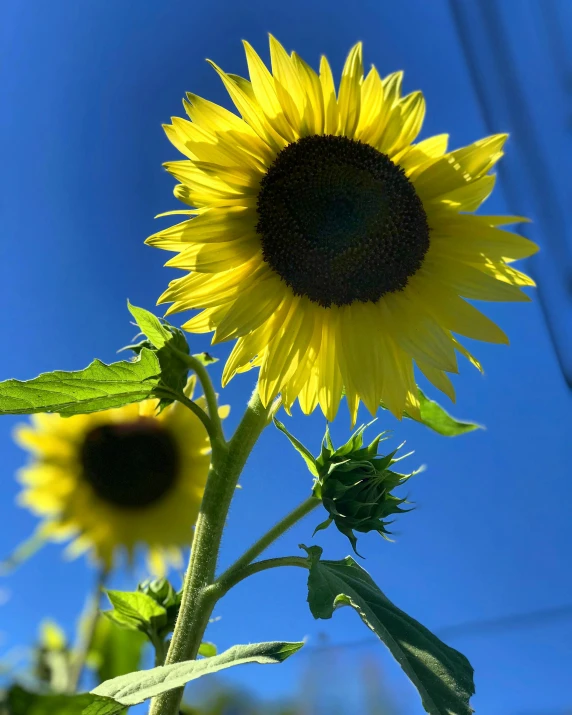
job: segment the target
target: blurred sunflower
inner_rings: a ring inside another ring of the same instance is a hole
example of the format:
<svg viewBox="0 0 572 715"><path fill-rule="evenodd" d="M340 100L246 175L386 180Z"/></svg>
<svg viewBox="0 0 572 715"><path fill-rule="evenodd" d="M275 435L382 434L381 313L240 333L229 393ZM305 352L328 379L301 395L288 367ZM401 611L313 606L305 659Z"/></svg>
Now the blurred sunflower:
<svg viewBox="0 0 572 715"><path fill-rule="evenodd" d="M453 334L494 343L509 342L503 331L465 300L528 301L521 288L535 283L509 264L538 250L534 243L498 227L527 220L519 217L472 215L493 189L496 177L488 173L503 153L506 135L495 135L447 153L447 135L433 136L414 145L426 112L422 92L401 96L402 72L381 78L373 66L364 80L361 43L349 52L337 94L328 60L322 56L319 75L295 53L289 54L270 36L271 74L249 43L245 45L250 81L214 66L242 117L191 93L183 103L191 122L176 117L165 128L169 140L187 159L164 164L179 182L174 195L191 207L184 222L150 236L147 243L179 254L165 264L191 272L172 282L158 302L171 302L168 313L200 308L204 309L182 327L191 332L214 332L213 342L237 339L223 374L223 385L237 373L260 366L259 392L266 405L280 391L288 409L298 397L303 412L311 413L319 403L329 421L335 417L341 397L345 392L353 419L361 399L373 414L382 400L398 418L419 408L413 364L438 388L454 399L454 390L447 373L457 373L457 352L479 365Z"/></svg>
<svg viewBox="0 0 572 715"><path fill-rule="evenodd" d="M150 400L115 409L65 418L52 414L40 414L32 416L32 424L21 425L16 430L16 438L19 444L32 452L32 460L18 475L23 487L18 502L44 519L40 532L44 537L53 540L73 539L67 550L73 556L90 549L96 561L105 569L111 569L120 550L125 550L131 560L138 545L147 545L149 568L158 575L162 575L169 565L181 567L181 548L190 544L206 481L210 462L210 444L206 431L198 418L180 403L173 403L157 415L157 400ZM226 416L229 408L221 407L221 416ZM190 382L187 394L193 389Z"/></svg>

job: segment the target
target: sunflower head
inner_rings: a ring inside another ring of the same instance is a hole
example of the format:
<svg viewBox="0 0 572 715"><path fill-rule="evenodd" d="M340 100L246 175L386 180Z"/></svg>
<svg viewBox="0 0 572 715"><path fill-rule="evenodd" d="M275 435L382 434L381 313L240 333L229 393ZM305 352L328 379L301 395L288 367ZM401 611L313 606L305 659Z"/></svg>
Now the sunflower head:
<svg viewBox="0 0 572 715"><path fill-rule="evenodd" d="M317 527L316 531L326 528L333 522L340 532L349 538L355 553L357 541L354 530L363 533L375 531L385 538L390 533L386 528L390 522L385 520L391 515L408 511L400 506L407 500L395 496L391 491L406 482L413 474L405 475L394 472L390 467L397 461L395 457L399 448L385 456L377 454L379 443L386 438L384 434L378 435L369 446L363 446L364 425L357 429L344 446L334 449L328 430L324 439L321 453L315 461L317 472L313 494L322 500L323 505L330 516Z"/></svg>
<svg viewBox="0 0 572 715"><path fill-rule="evenodd" d="M420 90L403 95L401 71L382 78L374 66L364 75L361 42L350 50L337 88L327 59L323 56L317 71L270 36L270 70L247 42L245 48L249 79L230 74L211 63L227 89L237 114L191 93L183 103L188 119L174 118L164 131L184 159L164 164L179 182L174 195L189 206L182 222L150 236L148 243L176 254L167 264L186 273L171 283L158 302L171 304L167 313L199 310L183 327L190 332L213 332L213 342L236 341L223 372L223 383L248 369L259 368L259 392L265 405L280 392L287 410L297 399L306 414L319 405L330 422L344 394L354 422L360 401L374 414L382 401L396 416L419 414L415 369L454 400L454 390L448 375L458 372L458 354L480 367L457 336L496 343L509 342L504 332L467 301L528 301L521 289L534 283L511 264L537 251L534 243L503 228L526 218L474 214L493 189L496 175L489 173L502 155L507 135L495 135L450 152L446 133L417 141L425 114L425 100Z"/></svg>
<svg viewBox="0 0 572 715"><path fill-rule="evenodd" d="M147 547L149 565L153 573L161 575L169 564L179 566L181 562L181 549L191 544L192 532L200 506L210 463L210 444L205 428L195 415L179 403L173 403L160 412L158 399L114 409L66 418L51 414L34 415L31 423L16 428L16 440L31 453L30 463L18 474L23 487L18 501L43 519L43 533L53 540L71 539L67 552L72 555L88 550L105 569L111 568L120 551L125 551L131 559L138 544ZM192 394L192 381L186 392ZM221 407L222 416L229 411Z"/></svg>

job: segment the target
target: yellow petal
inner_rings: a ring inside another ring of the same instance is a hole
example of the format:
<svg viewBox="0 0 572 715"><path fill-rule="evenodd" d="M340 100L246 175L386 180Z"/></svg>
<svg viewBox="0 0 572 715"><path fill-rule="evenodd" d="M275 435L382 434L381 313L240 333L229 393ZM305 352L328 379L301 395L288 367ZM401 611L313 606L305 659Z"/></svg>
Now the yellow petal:
<svg viewBox="0 0 572 715"><path fill-rule="evenodd" d="M315 317L313 308L308 299L297 297L291 300L290 310L282 325L268 346L268 350L260 371L259 384L259 391L262 402L266 405L279 393L282 387L295 373L302 364L313 334Z"/></svg>
<svg viewBox="0 0 572 715"><path fill-rule="evenodd" d="M168 288L159 299L159 303L174 302L165 315L187 309L213 307L231 300L240 292L264 276L271 269L265 264L261 264L259 259L256 255L253 259L239 267L219 274L207 274L193 273L171 282Z"/></svg>
<svg viewBox="0 0 572 715"><path fill-rule="evenodd" d="M338 99L338 103L340 122L339 130L342 135L352 138L358 125L360 115L361 99L361 85L363 78L362 43L360 41L351 49L344 66L342 73Z"/></svg>
<svg viewBox="0 0 572 715"><path fill-rule="evenodd" d="M485 175L502 155L502 148L508 135L502 134L482 139L467 147L451 152L430 165L416 177L413 182L417 192L424 202L443 195Z"/></svg>
<svg viewBox="0 0 572 715"><path fill-rule="evenodd" d="M245 236L255 236L255 228L257 219L255 211L247 207L234 206L230 207L209 208L194 218L187 220L156 233L145 240L147 244L159 247L165 250L178 251L184 250L189 243L230 242L241 239Z"/></svg>
<svg viewBox="0 0 572 715"><path fill-rule="evenodd" d="M452 291L436 286L434 280L428 280L422 292L418 290L419 283L411 281L408 289L416 292L419 300L434 317L436 321L453 332L474 339L492 343L508 344L509 340L505 333L492 321L471 305L466 302Z"/></svg>
<svg viewBox="0 0 572 715"><path fill-rule="evenodd" d="M297 53L292 52L292 61L297 69L303 86L305 90L304 106L301 135L305 136L306 130L308 135L317 134L322 134L324 131L324 99L319 77L316 73Z"/></svg>
<svg viewBox="0 0 572 715"><path fill-rule="evenodd" d="M454 402L456 398L453 385L450 379L443 371L439 370L428 364L420 361L416 361L419 368L425 376L436 388L440 390Z"/></svg>
<svg viewBox="0 0 572 715"><path fill-rule="evenodd" d="M307 415L312 413L318 404L318 370L315 364L310 373L310 376L300 392L299 397L299 402L302 412Z"/></svg>
<svg viewBox="0 0 572 715"><path fill-rule="evenodd" d="M441 284L450 288L463 297L474 300L520 302L529 302L530 298L516 286L498 279L463 262L435 252L434 256L435 264L435 277Z"/></svg>
<svg viewBox="0 0 572 715"><path fill-rule="evenodd" d="M303 115L304 115L305 95L296 66L281 44L271 35L269 37L271 62L275 91L282 109L291 127L299 134Z"/></svg>
<svg viewBox="0 0 572 715"><path fill-rule="evenodd" d="M337 103L335 86L331 69L326 57L322 55L320 63L320 73L319 77L323 95L324 117L324 133L334 135L338 133L339 119L339 112Z"/></svg>
<svg viewBox="0 0 572 715"><path fill-rule="evenodd" d="M533 242L517 234L501 229L497 229L490 225L492 217L457 214L451 214L435 216L432 220L434 230L431 240L442 242L444 237L448 237L447 248L454 255L459 255L467 260L474 259L481 254L494 261L499 261L507 258L516 260L528 257L538 252L538 246Z"/></svg>
<svg viewBox="0 0 572 715"><path fill-rule="evenodd" d="M169 260L165 266L204 273L217 273L238 267L250 260L259 251L261 260L260 242L255 238L248 237L232 242L220 243L192 244L175 257Z"/></svg>
<svg viewBox="0 0 572 715"><path fill-rule="evenodd" d="M248 290L242 291L230 307L224 318L217 327L212 343L218 343L232 338L241 337L256 329L263 323L271 317L284 299L285 289L284 285L274 273L270 273L265 279L257 282Z"/></svg>
<svg viewBox="0 0 572 715"><path fill-rule="evenodd" d="M448 137L448 134L437 135L405 148L391 159L402 167L410 179L420 172L420 170L428 165L444 154L447 149Z"/></svg>
<svg viewBox="0 0 572 715"><path fill-rule="evenodd" d="M482 373L484 373L483 367L479 361L458 341L454 339L455 349L461 354L475 367Z"/></svg>
<svg viewBox="0 0 572 715"><path fill-rule="evenodd" d="M340 321L339 325L340 335L339 345L340 355L340 365L344 386L350 384L354 386L357 393L368 409L373 415L377 411L383 392L383 372L381 362L385 344L385 340L380 330L378 313L374 305L369 303L355 303L350 306L342 306L339 311Z"/></svg>
<svg viewBox="0 0 572 715"><path fill-rule="evenodd" d="M250 142L259 147L264 152L264 145L258 136L250 126L242 119L225 108L189 92L187 95L188 101L183 102L186 113L193 122L212 134L216 134L222 131L234 131L240 134L245 134Z"/></svg>
<svg viewBox="0 0 572 715"><path fill-rule="evenodd" d="M451 335L438 324L415 300L411 300L408 296L407 291L388 295L379 302L379 309L382 323L388 326L388 332L394 336L396 342L403 350L414 358L432 365L438 369L457 372L457 363Z"/></svg>
<svg viewBox="0 0 572 715"><path fill-rule="evenodd" d="M214 331L226 314L229 308L229 304L224 304L226 305L209 308L203 310L191 319L182 325L183 329L189 332L198 333L205 333Z"/></svg>
<svg viewBox="0 0 572 715"><path fill-rule="evenodd" d="M322 328L318 309L314 318L314 329L310 342L295 371L292 375L284 384L281 391L284 405L289 410L300 394L301 409L306 413L303 408L313 404L312 412L317 403L317 389L316 374L314 368L320 351ZM302 389L305 396L301 396Z"/></svg>
<svg viewBox="0 0 572 715"><path fill-rule="evenodd" d="M383 88L381 79L375 67L372 67L361 87L361 107L358 125L355 132L356 138L368 143L370 138L377 130L382 110L383 102Z"/></svg>
<svg viewBox="0 0 572 715"><path fill-rule="evenodd" d="M222 381L223 388L235 374L255 366L255 358L265 356L266 351L269 343L283 324L290 310L292 300L289 294L284 299L272 317L258 328L249 333L243 337L238 338L223 370Z"/></svg>
<svg viewBox="0 0 572 715"><path fill-rule="evenodd" d="M212 61L208 60L211 65L220 76L230 96L242 117L252 128L258 136L277 152L285 146L285 141L273 128L270 124L253 96L250 95L247 88L250 86L246 81L240 82L237 76L232 77L224 72Z"/></svg>
<svg viewBox="0 0 572 715"><path fill-rule="evenodd" d="M456 210L469 212L476 211L492 192L494 188L496 180L496 175L486 175L474 181L450 192L440 197L440 201L455 208Z"/></svg>
<svg viewBox="0 0 572 715"><path fill-rule="evenodd" d="M298 138L293 128L288 122L278 98L272 76L256 52L247 41L243 40L252 87L258 103L265 115L269 124L274 128L276 132L288 142L293 142Z"/></svg>
<svg viewBox="0 0 572 715"><path fill-rule="evenodd" d="M337 310L324 310L324 316L322 320L322 334L319 358L317 362L318 368L318 378L317 395L320 406L326 419L331 422L335 419L342 394L342 378L338 363L337 354L340 348L336 343L336 330Z"/></svg>
<svg viewBox="0 0 572 715"><path fill-rule="evenodd" d="M391 156L399 152L416 138L421 129L425 114L425 101L422 93L418 91L413 93L402 99L391 115L391 119L378 145L381 151Z"/></svg>

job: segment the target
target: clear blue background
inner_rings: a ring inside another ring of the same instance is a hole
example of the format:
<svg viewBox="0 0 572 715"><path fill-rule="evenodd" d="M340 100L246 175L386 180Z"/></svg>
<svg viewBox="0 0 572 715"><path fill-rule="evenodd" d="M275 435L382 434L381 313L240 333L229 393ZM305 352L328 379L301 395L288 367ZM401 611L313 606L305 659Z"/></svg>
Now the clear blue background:
<svg viewBox="0 0 572 715"><path fill-rule="evenodd" d="M572 28L572 4L566 0L428 1L302 1L168 2L8 0L2 11L1 213L2 375L27 379L45 370L82 368L95 356L110 362L132 335L124 300L151 308L175 272L161 268L167 254L143 246L143 239L169 222L152 216L178 206L172 195L173 181L161 168L161 162L179 158L162 133L161 124L182 111L180 100L187 89L230 107L221 83L203 59L209 56L229 72L246 73L240 38L247 38L267 58L267 31L316 66L321 52L328 55L338 76L350 45L363 39L366 64L374 63L383 75L403 67L406 90L423 89L429 109L423 136L449 131L453 147L468 143L492 131L512 131L500 187L487 206L487 212L523 212L535 219L526 234L541 243L544 252L527 266L537 278L561 357L559 366L540 303L484 306L511 336L511 347L473 346L487 368L484 378L466 364L456 382L459 404L451 410L486 425L486 430L450 441L381 413L378 424L417 451L408 464L428 463L428 470L410 483L410 495L418 507L396 523L396 543L389 544L372 535L361 538L366 567L391 599L436 632L452 625L572 604L570 442L572 401L561 371L571 354L570 237L563 207L570 194L571 63L565 38ZM442 631L448 642L468 656L476 670L476 711L488 715L547 715L571 708L570 682L572 619L532 619L523 626ZM329 622L313 620L307 609L303 572L292 569L264 574L240 586L220 604L209 636L222 648L241 642L309 637L309 647L326 639L337 646L365 640L336 652L336 658L350 667L354 682L363 652L378 659L405 715L421 713L416 694L354 612L342 610ZM40 619L48 613L71 629L93 575L83 560L63 563L60 546L49 546L1 584L6 602L0 607L1 654L33 641ZM310 475L279 433L269 429L249 462L230 515L221 558L225 564L309 492ZM17 489L13 476L26 457L10 440L15 418L1 421L0 545L6 555L35 527L35 519L13 505ZM277 668L246 667L228 675L267 697L294 692L309 661L302 655ZM236 377L222 397L234 407L227 427L234 427L257 376L253 373ZM325 427L320 413L305 417L296 412L288 426L316 450ZM297 553L298 542L311 542L315 516L294 529L273 550L274 554ZM350 548L344 538L331 530L315 538L330 558L342 558ZM334 436L345 439L349 427L345 406L335 423ZM329 656L314 656L331 688ZM202 336L190 338L194 351L208 347ZM213 351L223 359L230 349L224 344ZM121 580L122 585L134 585L140 573ZM212 369L219 381L222 361Z"/></svg>

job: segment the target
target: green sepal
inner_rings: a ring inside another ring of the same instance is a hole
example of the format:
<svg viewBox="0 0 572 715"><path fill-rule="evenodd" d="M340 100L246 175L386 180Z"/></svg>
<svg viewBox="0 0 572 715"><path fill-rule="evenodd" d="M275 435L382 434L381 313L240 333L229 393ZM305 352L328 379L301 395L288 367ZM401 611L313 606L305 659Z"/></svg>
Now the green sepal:
<svg viewBox="0 0 572 715"><path fill-rule="evenodd" d="M284 424L275 418L273 418L274 423L277 428L285 434L295 449L303 458L310 472L316 477L318 476L318 469L316 465L316 461L310 451L295 437L288 431Z"/></svg>
<svg viewBox="0 0 572 715"><path fill-rule="evenodd" d="M193 354L193 357L201 363L202 365L207 366L215 363L219 361L219 359L211 355L207 352Z"/></svg>
<svg viewBox="0 0 572 715"><path fill-rule="evenodd" d="M321 560L322 550L319 546L299 546L307 552L310 563L308 582L308 603L313 616L317 619L330 619L337 608L350 605L359 615L366 626L372 630L389 649L420 694L424 708L431 715L470 715L473 711L468 702L474 693L473 670L465 656L445 644L426 628L394 605L377 586L366 571L350 557L337 561Z"/></svg>
<svg viewBox="0 0 572 715"><path fill-rule="evenodd" d="M330 515L328 518L316 526L312 535L314 536L319 531L327 529L333 521L333 519Z"/></svg>
<svg viewBox="0 0 572 715"><path fill-rule="evenodd" d="M482 425L468 421L461 421L449 414L440 404L426 397L422 390L418 386L419 416L412 415L405 411L403 415L407 418L417 421L441 435L450 437L457 436L474 431L478 429L485 429ZM379 406L387 410L387 407L382 401Z"/></svg>
<svg viewBox="0 0 572 715"><path fill-rule="evenodd" d="M461 421L451 415L440 405L436 402L427 398L423 392L419 388L420 420L425 425L436 432L444 436L457 436L480 429L484 429L482 425L467 421Z"/></svg>

